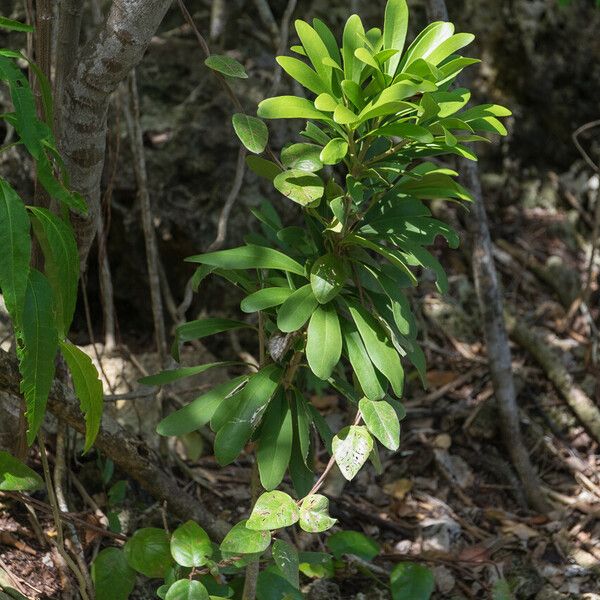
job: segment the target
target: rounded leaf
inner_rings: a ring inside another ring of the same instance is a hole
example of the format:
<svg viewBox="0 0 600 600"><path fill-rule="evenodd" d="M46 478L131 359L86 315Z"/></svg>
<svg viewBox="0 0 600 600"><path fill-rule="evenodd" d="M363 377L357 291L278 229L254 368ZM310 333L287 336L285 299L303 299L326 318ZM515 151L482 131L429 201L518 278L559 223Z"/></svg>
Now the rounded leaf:
<svg viewBox="0 0 600 600"><path fill-rule="evenodd" d="M124 550L128 563L132 568L146 576L152 578L162 578L167 570L172 565L172 560L167 533L163 529L153 528L143 528L136 531L124 546Z"/></svg>
<svg viewBox="0 0 600 600"><path fill-rule="evenodd" d="M263 153L268 141L268 129L266 125L261 119L240 113L235 113L232 118L232 123L235 131L242 144L251 152L258 154Z"/></svg>
<svg viewBox="0 0 600 600"><path fill-rule="evenodd" d="M367 460L373 448L373 441L367 429L363 426L348 426L343 429L333 438L332 445L332 450L337 464L342 474L347 480L351 480L358 472L363 465Z"/></svg>
<svg viewBox="0 0 600 600"><path fill-rule="evenodd" d="M247 78L248 76L242 64L232 57L224 55L211 55L204 60L205 65L214 70L230 77L243 78Z"/></svg>
<svg viewBox="0 0 600 600"><path fill-rule="evenodd" d="M305 531L312 533L317 533L325 531L329 529L335 524L336 520L329 516L329 501L327 497L319 494L313 494L304 498L300 507L300 514L299 525Z"/></svg>
<svg viewBox="0 0 600 600"><path fill-rule="evenodd" d="M235 554L250 554L262 552L269 547L271 540L271 535L269 531L263 531L248 529L246 526L247 520L243 520L235 525L228 533L221 544L220 549L222 553Z"/></svg>
<svg viewBox="0 0 600 600"><path fill-rule="evenodd" d="M259 497L247 522L246 527L253 530L272 530L290 526L297 522L299 518L299 511L295 501L287 494L280 491L276 490L264 493Z"/></svg>
<svg viewBox="0 0 600 600"><path fill-rule="evenodd" d="M285 171L276 176L273 182L275 188L285 196L302 206L315 205L322 198L324 191L324 184L321 178L316 174L298 169L294 169Z"/></svg>
<svg viewBox="0 0 600 600"><path fill-rule="evenodd" d="M290 169L294 169L303 171L314 172L319 170L324 166L319 156L321 151L320 146L308 143L294 143L281 150L281 160L284 166Z"/></svg>
<svg viewBox="0 0 600 600"><path fill-rule="evenodd" d="M190 520L179 527L173 532L170 543L171 554L178 564L185 567L198 567L206 563L208 559L212 554L212 544L206 532L196 523Z"/></svg>
<svg viewBox="0 0 600 600"><path fill-rule="evenodd" d="M117 548L110 547L102 550L93 561L91 571L94 587L96 600L127 600L132 592L135 585L136 575L135 571L130 567L123 551Z"/></svg>
<svg viewBox="0 0 600 600"><path fill-rule="evenodd" d="M165 600L209 600L209 595L204 585L198 581L187 579L180 579L171 585L165 596Z"/></svg>
<svg viewBox="0 0 600 600"><path fill-rule="evenodd" d="M390 577L392 596L393 600L429 600L433 591L435 586L435 582L433 574L427 567L419 564L406 562L397 564L392 571Z"/></svg>
<svg viewBox="0 0 600 600"><path fill-rule="evenodd" d="M325 164L332 165L337 164L343 160L347 154L348 150L348 143L343 138L334 138L328 142L326 146L321 150L320 157L321 161Z"/></svg>

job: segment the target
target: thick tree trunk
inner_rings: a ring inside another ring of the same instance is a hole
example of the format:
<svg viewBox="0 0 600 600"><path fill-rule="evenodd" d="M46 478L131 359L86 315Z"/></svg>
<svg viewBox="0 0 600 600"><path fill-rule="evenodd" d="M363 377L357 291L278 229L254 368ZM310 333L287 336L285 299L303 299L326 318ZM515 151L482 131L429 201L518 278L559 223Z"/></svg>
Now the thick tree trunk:
<svg viewBox="0 0 600 600"><path fill-rule="evenodd" d="M100 181L104 163L108 105L111 94L126 77L130 70L138 64L170 5L172 0L114 0L106 21L98 33L83 49L80 58L67 78L62 100L60 129L57 133L60 149L70 176L72 187L86 198L90 213L85 217L74 216L73 222L78 240L81 264L84 269L89 249L98 228L97 222L100 209Z"/></svg>

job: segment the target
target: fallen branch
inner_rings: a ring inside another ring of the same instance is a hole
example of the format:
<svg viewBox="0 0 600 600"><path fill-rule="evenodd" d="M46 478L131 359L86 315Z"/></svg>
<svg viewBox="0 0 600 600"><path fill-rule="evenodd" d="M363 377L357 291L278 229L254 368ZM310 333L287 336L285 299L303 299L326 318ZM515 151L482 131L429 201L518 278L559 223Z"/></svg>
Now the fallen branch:
<svg viewBox="0 0 600 600"><path fill-rule="evenodd" d="M159 460L143 442L129 434L106 414L103 419L103 425L95 443L96 448L111 460L157 500L166 502L170 511L183 520L191 519L197 521L215 541L220 541L230 528L229 524L218 518L202 506L196 498L182 489L174 478L157 465ZM79 432L85 434L85 422L79 408L78 402L70 390L62 383L55 381L48 402L48 410ZM8 392L18 402L20 377L16 359L4 351L0 349L0 388Z"/></svg>

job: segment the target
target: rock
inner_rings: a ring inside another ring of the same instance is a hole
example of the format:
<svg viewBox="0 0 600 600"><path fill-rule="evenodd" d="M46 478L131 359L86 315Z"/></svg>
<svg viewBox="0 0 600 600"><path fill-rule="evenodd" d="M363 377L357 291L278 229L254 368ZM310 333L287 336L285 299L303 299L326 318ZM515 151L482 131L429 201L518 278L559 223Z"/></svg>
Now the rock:
<svg viewBox="0 0 600 600"><path fill-rule="evenodd" d="M461 527L458 522L445 514L443 517L435 519L426 519L421 522L421 526L423 539L423 551L433 551L446 553L450 552L452 544L457 541L461 533Z"/></svg>

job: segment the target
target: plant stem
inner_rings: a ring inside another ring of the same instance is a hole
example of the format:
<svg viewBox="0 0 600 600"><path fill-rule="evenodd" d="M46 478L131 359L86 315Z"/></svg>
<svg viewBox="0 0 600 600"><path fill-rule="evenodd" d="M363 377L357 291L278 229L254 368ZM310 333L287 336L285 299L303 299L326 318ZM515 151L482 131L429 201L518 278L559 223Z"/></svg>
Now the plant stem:
<svg viewBox="0 0 600 600"><path fill-rule="evenodd" d="M242 596L242 600L255 600L256 596L256 591L260 565L259 558L246 566L246 574ZM255 460L252 467L251 482L252 505L254 506L259 496L261 488L257 461Z"/></svg>

